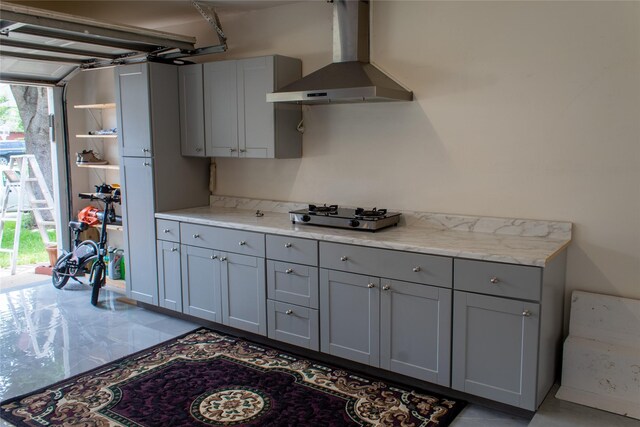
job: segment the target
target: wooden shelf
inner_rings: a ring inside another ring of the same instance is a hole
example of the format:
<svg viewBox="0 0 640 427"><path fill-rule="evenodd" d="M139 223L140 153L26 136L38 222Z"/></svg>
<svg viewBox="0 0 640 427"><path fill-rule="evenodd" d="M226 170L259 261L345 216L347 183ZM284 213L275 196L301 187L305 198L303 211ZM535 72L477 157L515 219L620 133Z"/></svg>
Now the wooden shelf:
<svg viewBox="0 0 640 427"><path fill-rule="evenodd" d="M92 104L78 105L74 105L74 108L79 109L111 109L116 107L116 103L105 103L103 104Z"/></svg>
<svg viewBox="0 0 640 427"><path fill-rule="evenodd" d="M125 280L117 280L109 279L107 276L104 289L105 289L118 293L125 294L126 292L126 284Z"/></svg>
<svg viewBox="0 0 640 427"><path fill-rule="evenodd" d="M117 134L94 135L87 134L77 134L76 137L79 138L90 138L99 139L97 138L106 139L117 139Z"/></svg>
<svg viewBox="0 0 640 427"><path fill-rule="evenodd" d="M120 225L107 224L107 230L119 231L123 231L123 227L124 226ZM100 230L102 226L101 224L99 224L91 226Z"/></svg>
<svg viewBox="0 0 640 427"><path fill-rule="evenodd" d="M88 168L101 169L114 170L118 170L120 169L119 165L105 164L78 164L76 163L77 166L81 168Z"/></svg>

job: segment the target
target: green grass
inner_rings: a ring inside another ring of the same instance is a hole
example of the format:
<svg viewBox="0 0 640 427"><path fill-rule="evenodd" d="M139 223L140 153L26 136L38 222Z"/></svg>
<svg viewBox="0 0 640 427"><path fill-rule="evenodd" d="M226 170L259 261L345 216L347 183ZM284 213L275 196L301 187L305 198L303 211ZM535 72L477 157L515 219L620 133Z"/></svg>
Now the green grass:
<svg viewBox="0 0 640 427"><path fill-rule="evenodd" d="M39 232L37 228L25 228L24 224L20 234L20 241L18 257L18 265L46 263L48 264L49 258ZM7 249L12 249L14 240L15 222L5 222L4 230L0 247ZM11 254L3 252L0 255L0 268L6 268L10 267L10 260ZM56 237L55 230L48 230L49 237L52 242L56 242ZM30 221L24 221L27 223Z"/></svg>

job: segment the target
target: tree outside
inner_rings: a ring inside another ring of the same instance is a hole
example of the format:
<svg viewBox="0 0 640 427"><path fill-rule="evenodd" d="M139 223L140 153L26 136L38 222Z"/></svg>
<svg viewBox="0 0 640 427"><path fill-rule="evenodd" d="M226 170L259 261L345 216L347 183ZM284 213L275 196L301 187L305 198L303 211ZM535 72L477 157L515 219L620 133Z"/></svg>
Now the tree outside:
<svg viewBox="0 0 640 427"><path fill-rule="evenodd" d="M5 138L14 133L24 133L26 153L35 155L36 159L45 179L49 191L53 194L53 181L48 117L49 113L47 88L43 87L1 84L0 89L0 137ZM18 264L43 262L48 259L41 239L32 222L23 220L23 231L20 238L20 251ZM0 247L8 248L13 246L13 231L15 227L13 223L5 223L2 241ZM0 267L7 267L9 253L1 253L0 258ZM50 236L55 242L55 237L50 232ZM29 215L25 215L22 219L28 219Z"/></svg>

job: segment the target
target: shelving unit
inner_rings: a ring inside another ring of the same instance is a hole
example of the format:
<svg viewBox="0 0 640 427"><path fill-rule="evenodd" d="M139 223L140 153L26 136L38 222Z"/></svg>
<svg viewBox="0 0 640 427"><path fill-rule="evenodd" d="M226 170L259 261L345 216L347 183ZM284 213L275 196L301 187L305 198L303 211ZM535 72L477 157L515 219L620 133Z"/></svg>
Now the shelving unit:
<svg viewBox="0 0 640 427"><path fill-rule="evenodd" d="M74 104L70 112L69 132L72 136L73 147L70 151L69 163L72 170L72 193L87 192L94 192L94 185L106 184L120 184L119 148L117 142L118 134L92 134L98 130L116 128L116 103L83 103ZM74 154L84 150L92 150L102 159L109 162L106 164L76 164ZM123 248L123 226L108 224L108 246ZM106 278L105 289L122 294L126 292L125 280L114 280ZM88 204L98 207L101 211L105 205L98 203L89 203L74 196L73 202L72 217ZM76 97L74 101L85 101L90 99ZM100 230L103 224L97 224L91 227ZM121 215L120 206L116 205L117 215ZM111 73L105 71L105 75Z"/></svg>

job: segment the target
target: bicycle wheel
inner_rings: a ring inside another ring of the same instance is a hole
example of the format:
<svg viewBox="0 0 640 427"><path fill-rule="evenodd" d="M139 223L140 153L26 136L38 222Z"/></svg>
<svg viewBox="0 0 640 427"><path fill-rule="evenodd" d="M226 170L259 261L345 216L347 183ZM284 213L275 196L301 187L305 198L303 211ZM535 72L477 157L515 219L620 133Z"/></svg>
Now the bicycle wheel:
<svg viewBox="0 0 640 427"><path fill-rule="evenodd" d="M91 281L92 288L91 299L91 303L93 306L97 306L100 288L102 285L104 278L103 279L104 271L104 266L101 262L97 262L92 268Z"/></svg>
<svg viewBox="0 0 640 427"><path fill-rule="evenodd" d="M52 283L57 289L61 289L65 286L69 279L69 267L67 262L72 255L72 253L68 253L59 257L52 269Z"/></svg>

